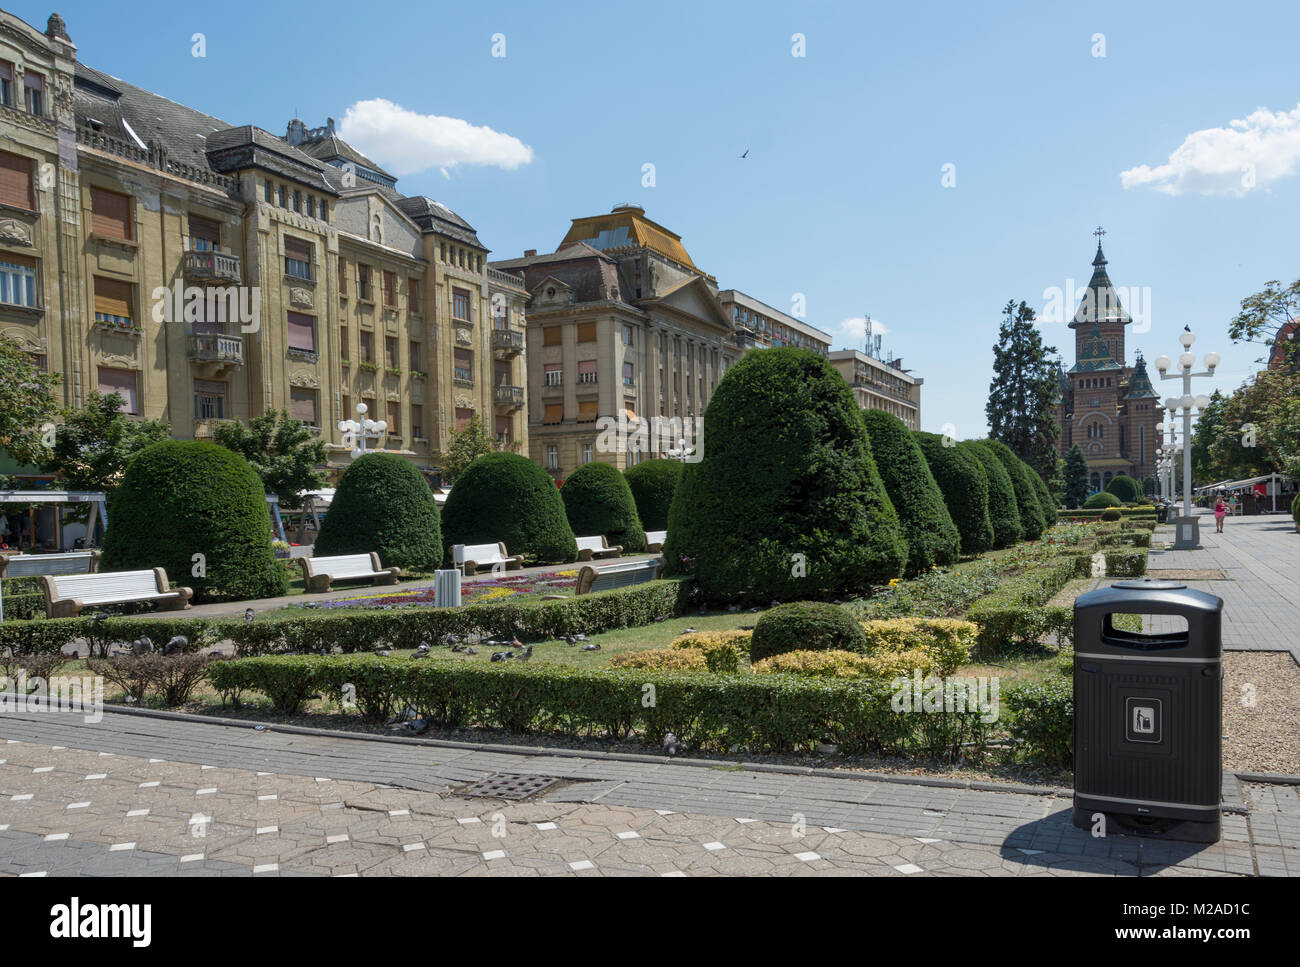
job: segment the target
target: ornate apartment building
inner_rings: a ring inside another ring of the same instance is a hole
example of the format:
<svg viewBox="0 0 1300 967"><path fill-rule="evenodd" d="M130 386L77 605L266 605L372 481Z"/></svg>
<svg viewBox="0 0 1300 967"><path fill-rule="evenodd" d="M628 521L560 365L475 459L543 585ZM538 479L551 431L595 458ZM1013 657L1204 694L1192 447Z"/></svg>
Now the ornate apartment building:
<svg viewBox="0 0 1300 967"><path fill-rule="evenodd" d="M209 437L216 422L285 408L311 426L329 443L333 470L346 466L351 453L336 425L366 401L372 418L388 420L387 438L369 441L433 470L451 432L477 416L503 441L528 452L528 425L523 405L526 292L523 277L487 267L487 250L469 224L437 201L400 195L394 178L337 137L331 123L312 130L295 118L282 138L250 125L237 127L82 65L61 18L52 15L44 33L0 11L0 121L8 134L0 145L0 331L18 341L42 367L63 373L64 404L80 407L92 389L121 391L131 414L169 420L176 438Z"/></svg>
<svg viewBox="0 0 1300 967"><path fill-rule="evenodd" d="M1132 367L1125 359L1125 327L1133 322L1108 277L1106 260L1099 242L1093 265L1094 270L1084 296L1068 325L1075 333L1076 362L1060 376L1057 420L1060 427L1059 452L1063 456L1077 443L1087 457L1091 487L1095 491L1104 489L1116 475L1128 475L1140 480L1155 473L1155 451L1159 444L1155 427L1163 417L1161 403L1140 353Z"/></svg>

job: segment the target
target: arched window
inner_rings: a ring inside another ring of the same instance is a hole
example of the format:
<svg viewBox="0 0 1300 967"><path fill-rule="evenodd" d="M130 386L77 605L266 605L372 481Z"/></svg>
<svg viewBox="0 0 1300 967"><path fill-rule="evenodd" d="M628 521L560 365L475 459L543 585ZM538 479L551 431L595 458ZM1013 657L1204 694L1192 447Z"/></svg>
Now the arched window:
<svg viewBox="0 0 1300 967"><path fill-rule="evenodd" d="M1094 491L1099 491L1101 488L1101 478L1099 472L1093 472L1090 476L1090 480L1091 486Z"/></svg>

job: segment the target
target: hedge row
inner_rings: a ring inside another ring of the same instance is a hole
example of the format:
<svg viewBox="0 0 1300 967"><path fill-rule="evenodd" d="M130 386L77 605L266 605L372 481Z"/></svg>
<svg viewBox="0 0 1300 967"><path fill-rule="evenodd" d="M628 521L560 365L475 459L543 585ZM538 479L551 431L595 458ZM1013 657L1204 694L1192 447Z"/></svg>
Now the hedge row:
<svg viewBox="0 0 1300 967"><path fill-rule="evenodd" d="M913 755L953 757L987 746L997 723L983 723L979 711L897 712L890 706L895 691L889 683L780 675L748 675L476 664L438 658L415 663L360 656L277 656L221 662L210 667L211 682L233 702L249 691L265 695L281 715L293 715L314 692L340 702L344 695L354 696L360 714L379 721L401 707L412 706L442 728L476 726L514 731L622 738L633 731L654 742L672 731L690 750L770 752L804 751L822 742L834 742L844 754ZM1044 731L1033 721L1011 726L1034 736ZM1030 757L1042 756L1028 743Z"/></svg>
<svg viewBox="0 0 1300 967"><path fill-rule="evenodd" d="M1062 522L1099 520L1101 515L1106 508L1060 510L1060 518ZM1148 518L1153 521L1157 520L1155 508L1148 506L1131 507L1117 507L1122 518Z"/></svg>
<svg viewBox="0 0 1300 967"><path fill-rule="evenodd" d="M424 639L435 643L442 635L548 638L581 632L592 634L612 629L644 625L680 613L689 594L689 583L665 579L636 586L540 603L497 602L453 608L415 607L323 613L252 621L179 617L158 619L111 617L99 622L89 618L50 619L0 623L0 649L27 653L55 650L89 636L123 645L146 633L158 647L176 633L188 636L192 648L230 640L238 657L282 653L355 652L379 647L413 648Z"/></svg>

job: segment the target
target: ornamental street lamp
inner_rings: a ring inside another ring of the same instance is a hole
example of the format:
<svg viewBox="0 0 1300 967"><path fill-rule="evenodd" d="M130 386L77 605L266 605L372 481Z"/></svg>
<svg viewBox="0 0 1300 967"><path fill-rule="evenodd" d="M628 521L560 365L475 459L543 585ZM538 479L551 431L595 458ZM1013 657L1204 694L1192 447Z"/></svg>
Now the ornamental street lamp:
<svg viewBox="0 0 1300 967"><path fill-rule="evenodd" d="M1183 443L1181 448L1183 460L1183 515L1177 519L1175 549L1191 549L1199 546L1199 526L1191 511L1192 483L1191 452L1190 448L1192 409L1203 410L1209 405L1209 397L1205 395L1192 396L1192 379L1198 377L1212 377L1220 361L1219 353L1207 352L1204 357L1205 371L1193 372L1197 358L1190 349L1196 337L1186 325L1179 337L1183 350L1178 359L1178 372L1167 373L1173 364L1168 356L1159 356L1155 362L1161 380L1182 379L1182 397L1171 397L1164 402L1171 419L1181 409L1183 420Z"/></svg>
<svg viewBox="0 0 1300 967"><path fill-rule="evenodd" d="M356 410L359 420L343 420L338 423L338 427L343 435L343 440L345 447L350 441L355 441L357 445L352 449L352 455L354 459L364 455L367 451L366 446L367 437L373 437L377 440L387 429L387 424L385 420L374 421L364 417L368 410L367 403L357 403Z"/></svg>

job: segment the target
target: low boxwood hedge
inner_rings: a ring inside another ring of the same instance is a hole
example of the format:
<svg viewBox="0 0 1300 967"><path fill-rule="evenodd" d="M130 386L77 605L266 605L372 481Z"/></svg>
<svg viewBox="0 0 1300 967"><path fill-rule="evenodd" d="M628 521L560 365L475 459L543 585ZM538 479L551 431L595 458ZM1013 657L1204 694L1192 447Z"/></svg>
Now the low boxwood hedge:
<svg viewBox="0 0 1300 967"><path fill-rule="evenodd" d="M860 652L866 651L866 638L861 627L845 609L837 605L823 602L793 602L776 607L761 615L754 629L750 645L750 659L756 662L774 655L795 650L842 650Z"/></svg>
<svg viewBox="0 0 1300 967"><path fill-rule="evenodd" d="M1007 708L1011 735L1022 744L1021 753L1046 765L1067 768L1073 765L1073 735L1074 713L1072 683L1069 678L1054 678L1041 683L1027 684L1007 690L1002 699Z"/></svg>

